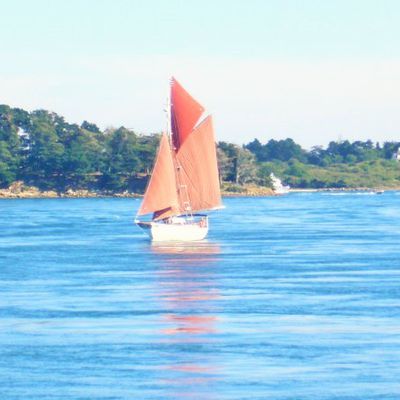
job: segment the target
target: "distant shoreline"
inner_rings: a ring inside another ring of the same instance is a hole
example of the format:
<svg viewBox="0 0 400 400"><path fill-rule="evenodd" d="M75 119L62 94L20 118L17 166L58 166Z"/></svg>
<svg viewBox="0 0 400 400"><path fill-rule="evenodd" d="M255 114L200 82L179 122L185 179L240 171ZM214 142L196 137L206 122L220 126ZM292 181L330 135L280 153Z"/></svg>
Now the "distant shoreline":
<svg viewBox="0 0 400 400"><path fill-rule="evenodd" d="M76 189L78 190L69 189L61 193L53 190L45 191L33 186L29 186L20 181L16 181L7 188L5 189L0 189L0 199L11 199L60 198L142 198L143 194L126 191L122 192L102 191L94 191L83 189ZM253 185L246 185L242 186L234 186L235 190L229 191L223 185L221 190L222 196L231 197L241 196L242 197L249 196L253 197L260 196L274 196L275 194L271 188L264 187Z"/></svg>
<svg viewBox="0 0 400 400"><path fill-rule="evenodd" d="M57 199L66 198L143 198L142 194L127 192L116 193L108 192L100 192L84 190L69 190L63 193L58 193L54 191L42 191L34 187L20 187L16 188L0 189L0 199L48 199L57 198ZM310 188L295 188L290 190L291 193L305 193L328 192L357 192L380 191L393 191L400 190L400 187L381 187L377 188L365 187L357 188L322 188L318 189ZM264 187L251 186L249 187L244 187L242 191L232 192L221 190L222 197L263 197L280 196L274 193L272 189Z"/></svg>

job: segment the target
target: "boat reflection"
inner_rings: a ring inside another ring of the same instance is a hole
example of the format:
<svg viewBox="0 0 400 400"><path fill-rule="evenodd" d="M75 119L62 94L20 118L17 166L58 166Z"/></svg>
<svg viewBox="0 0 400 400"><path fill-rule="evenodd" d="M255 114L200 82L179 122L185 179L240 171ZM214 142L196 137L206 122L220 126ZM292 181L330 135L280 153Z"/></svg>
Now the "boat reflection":
<svg viewBox="0 0 400 400"><path fill-rule="evenodd" d="M218 244L204 241L196 243L173 243L153 244L151 248L155 254L162 255L162 264L157 273L158 295L163 312L161 318L161 340L167 351L163 368L165 373L164 384L167 389L166 398L191 398L212 399L216 398L212 385L219 380L220 372L217 366L216 355L212 350L218 338L218 319L217 314L219 296L216 279L217 262L219 258L220 248Z"/></svg>
<svg viewBox="0 0 400 400"><path fill-rule="evenodd" d="M200 255L202 254L208 256L217 255L221 253L220 244L204 240L197 242L151 242L151 250L153 253L164 254L174 254L179 255L183 254L196 255ZM190 258L194 262L199 260L195 258Z"/></svg>

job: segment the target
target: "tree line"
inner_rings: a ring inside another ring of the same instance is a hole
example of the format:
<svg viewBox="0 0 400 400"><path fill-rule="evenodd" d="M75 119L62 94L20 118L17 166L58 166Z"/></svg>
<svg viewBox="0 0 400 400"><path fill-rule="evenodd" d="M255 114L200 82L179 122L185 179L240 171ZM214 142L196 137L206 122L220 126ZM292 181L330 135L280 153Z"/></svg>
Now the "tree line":
<svg viewBox="0 0 400 400"><path fill-rule="evenodd" d="M143 191L147 175L151 170L160 135L140 135L123 127L106 129L103 133L95 124L85 121L80 125L67 123L63 117L55 113L44 110L37 110L30 113L21 109L0 105L0 186L5 187L17 180L23 180L26 184L36 186L42 189L62 192L68 189L81 189L118 191L133 190Z"/></svg>
<svg viewBox="0 0 400 400"><path fill-rule="evenodd" d="M142 135L124 127L106 129L102 131L94 124L84 120L80 125L66 122L64 118L56 113L44 110L27 111L0 104L0 187L4 188L18 180L41 189L63 192L69 189L84 189L113 192L130 191L139 193L143 192L152 169L160 137L159 133ZM371 174L387 178L387 171L391 171L390 177L392 185L400 179L397 163L391 159L400 147L400 142L385 142L382 146L378 143L357 141L352 143L348 141L332 142L326 147L314 147L309 151L305 150L291 139L279 140L271 139L263 145L257 138L244 146L219 141L217 149L221 180L231 186L249 184L269 186L269 175L272 171L294 187L323 187L354 186L361 182L354 177Z"/></svg>

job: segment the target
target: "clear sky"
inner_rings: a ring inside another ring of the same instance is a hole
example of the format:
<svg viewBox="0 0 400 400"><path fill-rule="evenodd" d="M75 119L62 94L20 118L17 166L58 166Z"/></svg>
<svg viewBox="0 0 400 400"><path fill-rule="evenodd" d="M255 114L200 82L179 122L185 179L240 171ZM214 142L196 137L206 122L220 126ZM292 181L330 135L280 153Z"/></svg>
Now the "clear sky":
<svg viewBox="0 0 400 400"><path fill-rule="evenodd" d="M330 141L340 139L400 140L400 1L396 0L166 0L25 0L0 0L1 13L0 36L0 103L31 110L39 108L49 109L65 116L68 121L79 123L86 119L102 127L123 125L144 133L159 131L165 127L163 109L170 75L174 75L214 116L217 138L241 144L257 137L263 142L289 137L306 147L325 145Z"/></svg>

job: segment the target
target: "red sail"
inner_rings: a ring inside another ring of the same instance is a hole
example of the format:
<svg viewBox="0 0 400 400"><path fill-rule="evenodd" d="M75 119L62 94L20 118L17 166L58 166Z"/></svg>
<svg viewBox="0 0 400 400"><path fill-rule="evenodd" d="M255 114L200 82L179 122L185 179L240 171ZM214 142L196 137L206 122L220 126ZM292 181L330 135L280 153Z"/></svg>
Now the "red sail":
<svg viewBox="0 0 400 400"><path fill-rule="evenodd" d="M184 88L172 77L171 86L171 124L173 145L174 145L176 152L181 147L191 132L198 121L204 110L202 106L186 92Z"/></svg>
<svg viewBox="0 0 400 400"><path fill-rule="evenodd" d="M158 153L152 175L139 210L137 215L142 215L150 213L156 213L156 219L164 218L169 215L176 214L178 207L178 199L174 166L171 149L167 137L164 133L161 139Z"/></svg>
<svg viewBox="0 0 400 400"><path fill-rule="evenodd" d="M221 207L221 199L214 134L213 129L211 116L209 116L193 130L181 146L176 156L178 167L178 178L179 184L184 186L180 190L180 195L181 209L185 210L185 197L188 197L193 212ZM185 189L188 193L182 193Z"/></svg>

